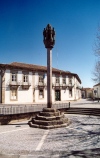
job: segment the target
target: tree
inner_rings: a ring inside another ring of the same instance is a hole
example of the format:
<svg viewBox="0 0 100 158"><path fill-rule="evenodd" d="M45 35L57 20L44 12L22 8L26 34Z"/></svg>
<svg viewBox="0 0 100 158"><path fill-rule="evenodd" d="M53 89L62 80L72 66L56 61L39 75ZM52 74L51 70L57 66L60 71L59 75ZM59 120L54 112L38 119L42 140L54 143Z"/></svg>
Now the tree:
<svg viewBox="0 0 100 158"><path fill-rule="evenodd" d="M97 59L94 69L93 73L93 77L92 80L96 83L100 83L100 27L99 25L98 30L96 37L95 46L94 53L97 58Z"/></svg>
<svg viewBox="0 0 100 158"><path fill-rule="evenodd" d="M96 83L100 83L100 61L98 60L95 65L94 71L93 72L93 76L92 80Z"/></svg>
<svg viewBox="0 0 100 158"><path fill-rule="evenodd" d="M96 37L95 46L94 53L96 57L97 55L99 62L100 60L100 27L99 25L98 30Z"/></svg>

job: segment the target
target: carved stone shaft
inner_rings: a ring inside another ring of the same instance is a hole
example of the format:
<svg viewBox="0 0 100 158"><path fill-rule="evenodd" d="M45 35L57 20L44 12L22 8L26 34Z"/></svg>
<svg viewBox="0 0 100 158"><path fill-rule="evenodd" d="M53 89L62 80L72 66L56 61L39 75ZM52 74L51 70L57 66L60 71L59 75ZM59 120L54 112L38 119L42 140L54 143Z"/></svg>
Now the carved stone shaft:
<svg viewBox="0 0 100 158"><path fill-rule="evenodd" d="M47 48L47 107L50 108L52 107L52 50L49 48Z"/></svg>

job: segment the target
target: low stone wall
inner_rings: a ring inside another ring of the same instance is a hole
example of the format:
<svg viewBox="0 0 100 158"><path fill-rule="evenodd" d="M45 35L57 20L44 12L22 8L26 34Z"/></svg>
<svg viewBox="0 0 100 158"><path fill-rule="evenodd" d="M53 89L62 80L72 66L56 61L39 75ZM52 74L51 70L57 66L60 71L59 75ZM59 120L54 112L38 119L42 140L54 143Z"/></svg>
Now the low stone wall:
<svg viewBox="0 0 100 158"><path fill-rule="evenodd" d="M28 113L16 114L10 115L12 114L8 115L10 114L6 115L0 115L0 125L6 125L12 122L15 122L23 120L28 120L32 117L35 117L37 113L38 114L40 112L35 112L33 113Z"/></svg>
<svg viewBox="0 0 100 158"><path fill-rule="evenodd" d="M15 122L23 120L28 120L32 118L30 117L34 117L40 112L38 111L36 112L25 113L15 114L10 114L4 115L0 114L0 125L6 125L12 122ZM59 111L64 112L66 112L68 108L62 108L64 109L59 109Z"/></svg>

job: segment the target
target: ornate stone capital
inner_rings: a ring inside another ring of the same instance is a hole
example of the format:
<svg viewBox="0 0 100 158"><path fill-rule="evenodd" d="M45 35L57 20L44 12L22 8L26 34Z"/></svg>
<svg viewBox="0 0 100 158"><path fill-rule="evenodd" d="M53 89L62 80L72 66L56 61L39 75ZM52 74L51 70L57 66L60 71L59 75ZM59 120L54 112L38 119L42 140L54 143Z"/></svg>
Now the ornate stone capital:
<svg viewBox="0 0 100 158"><path fill-rule="evenodd" d="M55 38L54 40L55 34L54 27L53 29L49 23L45 29L44 27L43 36L44 37L43 41L46 48L53 48L53 47L55 43Z"/></svg>

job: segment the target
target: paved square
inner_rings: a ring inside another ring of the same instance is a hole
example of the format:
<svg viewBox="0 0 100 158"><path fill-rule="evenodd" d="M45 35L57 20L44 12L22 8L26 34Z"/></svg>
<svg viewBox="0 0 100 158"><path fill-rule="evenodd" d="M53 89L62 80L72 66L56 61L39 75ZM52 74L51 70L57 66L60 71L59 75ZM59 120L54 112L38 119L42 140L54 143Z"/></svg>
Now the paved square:
<svg viewBox="0 0 100 158"><path fill-rule="evenodd" d="M48 130L34 128L30 128L27 124L27 121L8 125L0 126L0 158L34 158L60 158L65 157L72 158L76 157L78 158L84 156L98 158L100 157L100 117L81 115L72 115L66 114L66 118L67 116L72 122L68 127Z"/></svg>

